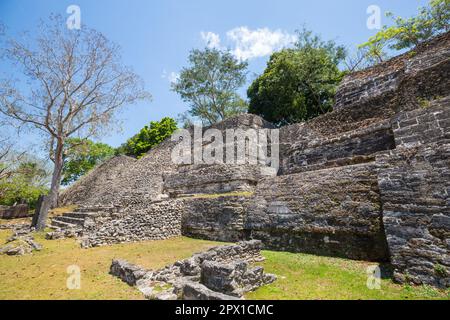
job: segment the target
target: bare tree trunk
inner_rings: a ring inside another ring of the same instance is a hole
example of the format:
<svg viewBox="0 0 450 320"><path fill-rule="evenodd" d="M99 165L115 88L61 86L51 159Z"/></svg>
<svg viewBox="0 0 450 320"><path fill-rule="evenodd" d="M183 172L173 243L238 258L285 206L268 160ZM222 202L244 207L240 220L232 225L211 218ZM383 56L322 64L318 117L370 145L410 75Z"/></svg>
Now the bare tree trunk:
<svg viewBox="0 0 450 320"><path fill-rule="evenodd" d="M36 227L37 230L41 230L45 229L48 215L48 211L52 208L56 207L58 202L58 197L61 180L63 165L63 147L64 143L62 139L58 138L56 149L54 155L54 170L53 172L51 186L49 194L44 201L41 208L38 219Z"/></svg>

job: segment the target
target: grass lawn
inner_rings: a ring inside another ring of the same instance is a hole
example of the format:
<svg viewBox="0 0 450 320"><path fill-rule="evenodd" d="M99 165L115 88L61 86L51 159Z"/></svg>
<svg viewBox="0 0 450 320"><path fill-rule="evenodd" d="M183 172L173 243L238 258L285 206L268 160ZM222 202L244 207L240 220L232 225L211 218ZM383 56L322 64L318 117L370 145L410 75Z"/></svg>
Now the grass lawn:
<svg viewBox="0 0 450 320"><path fill-rule="evenodd" d="M260 288L254 292L247 294L247 299L285 299L289 300L296 299L312 299L317 300L324 299L355 300L359 299L366 300L381 299L385 300L392 299L400 300L413 299L450 299L450 291L438 290L429 286L414 286L394 284L391 279L382 279L380 289L367 289L367 267L377 263L372 263L338 258L324 257L305 254L297 254L282 252L262 251L267 260L260 264L265 267L265 272L273 273L279 276L277 281L271 285Z"/></svg>
<svg viewBox="0 0 450 320"><path fill-rule="evenodd" d="M218 243L216 242L190 239L183 237L160 241L149 241L116 245L82 250L74 239L46 241L42 233L35 236L36 240L44 246L43 250L32 255L19 257L7 256L0 256L0 299L143 299L138 291L108 273L112 258L122 258L136 264L155 269L180 259L188 257L195 252L202 251ZM395 285L388 279L382 281L381 290L369 290L366 286L366 268L368 263L335 258L319 257L311 255L264 251L263 255L267 258L262 264L267 272L276 273L280 277L276 282L247 295L247 299L449 299L449 292L440 291L427 287L415 287ZM67 267L71 265L78 265L81 270L81 290L70 290L66 288ZM10 231L4 230L0 232L0 245L10 235Z"/></svg>
<svg viewBox="0 0 450 320"><path fill-rule="evenodd" d="M177 260L189 257L194 253L216 245L214 242L194 240L186 238L178 238L162 241L149 241L138 243L121 244L82 250L75 239L53 240L49 241L44 239L44 232L35 236L35 240L44 246L44 249L31 255L19 257L0 255L0 299L143 299L142 294L115 277L108 274L112 258L122 258L134 263L150 268L160 268ZM67 290L66 282L68 277L67 266L76 265L81 268L81 290ZM3 244L11 232L4 230L0 232L0 244Z"/></svg>

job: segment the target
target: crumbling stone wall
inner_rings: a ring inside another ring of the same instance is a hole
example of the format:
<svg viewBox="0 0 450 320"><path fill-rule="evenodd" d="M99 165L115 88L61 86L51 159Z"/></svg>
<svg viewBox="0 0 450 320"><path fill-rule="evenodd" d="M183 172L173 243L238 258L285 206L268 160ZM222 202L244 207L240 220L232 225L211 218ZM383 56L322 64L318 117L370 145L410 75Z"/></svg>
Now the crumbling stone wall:
<svg viewBox="0 0 450 320"><path fill-rule="evenodd" d="M412 50L369 69L353 73L344 78L336 95L336 103L333 110L339 111L345 108L364 107L370 115L371 107L384 108L392 108L396 112L407 110L415 106L407 103L421 98L429 98L448 91L449 78L448 78L450 58L450 33L447 32L429 41L423 43ZM390 98L381 105L376 106L373 102L382 97Z"/></svg>
<svg viewBox="0 0 450 320"><path fill-rule="evenodd" d="M381 261L389 259L382 225L381 206L377 182L376 167L372 164L367 165L355 165L287 175L261 181L249 207L247 220L245 226L251 233L252 238L262 240L265 248L271 249L339 256L357 259Z"/></svg>
<svg viewBox="0 0 450 320"><path fill-rule="evenodd" d="M164 177L164 191L171 196L178 196L188 194L208 194L225 193L239 191L253 191L256 185L261 176L261 171L260 166L250 165L238 165L216 164L214 165L201 165L183 166L176 172Z"/></svg>
<svg viewBox="0 0 450 320"><path fill-rule="evenodd" d="M380 169L378 178L383 206L383 217L392 263L396 269L395 278L399 281L412 281L419 284L425 283L445 287L450 286L450 141L450 99L448 97L434 101L429 102L423 108L402 114L393 119L394 133L398 148L385 155L380 155L377 159Z"/></svg>
<svg viewBox="0 0 450 320"><path fill-rule="evenodd" d="M387 120L361 129L355 130L336 136L324 138L313 137L310 135L306 135L298 137L295 142L284 146L281 156L282 162L280 174L288 174L307 171L319 170L326 168L342 166L374 161L377 152L395 148L394 136L391 127L391 122ZM293 127L286 127L283 131L288 131ZM283 132L284 136L290 133Z"/></svg>
<svg viewBox="0 0 450 320"><path fill-rule="evenodd" d="M181 235L181 218L183 206L179 201L175 200L168 201L154 202L149 204L144 201L135 204L130 208L126 208L118 212L95 215L86 219L83 230L82 236L83 246L88 247L92 247L115 243L148 240L161 240Z"/></svg>
<svg viewBox="0 0 450 320"><path fill-rule="evenodd" d="M105 192L105 190L110 190L117 181L120 181L121 176L133 165L136 160L133 158L125 156L118 156L110 159L99 165L78 181L74 183L71 187L61 192L59 199L61 205L78 204L86 204L90 203L97 204L101 203L105 204L110 202L110 199L106 199L99 196Z"/></svg>
<svg viewBox="0 0 450 320"><path fill-rule="evenodd" d="M60 199L62 205L72 204L89 205L116 205L127 206L134 201L145 200L149 202L160 200L163 186L163 175L176 170L177 166L171 161L171 152L174 142L167 140L162 143L150 151L147 155L140 159L136 159L124 156L115 157L93 170L67 190L63 192Z"/></svg>
<svg viewBox="0 0 450 320"><path fill-rule="evenodd" d="M249 198L245 196L224 196L213 198L201 198L183 199L182 229L182 234L186 236L204 239L220 241L234 242L242 240L246 238L246 232L244 228Z"/></svg>
<svg viewBox="0 0 450 320"><path fill-rule="evenodd" d="M422 101L422 104L420 108L409 112L399 114L392 119L392 125L397 147L412 147L423 144L438 142L450 142L450 95L436 100L426 101Z"/></svg>
<svg viewBox="0 0 450 320"><path fill-rule="evenodd" d="M29 206L26 204L17 204L19 205L11 206L0 206L0 218L3 219L14 219L18 218L29 217L30 216L29 211Z"/></svg>
<svg viewBox="0 0 450 320"><path fill-rule="evenodd" d="M418 284L431 284L448 288L450 284L450 198L449 194L450 186L450 144L430 144L412 148L398 149L378 158L378 163L383 167L379 175L379 182L383 207L383 218L392 263L395 268L395 277L399 282L412 281Z"/></svg>
<svg viewBox="0 0 450 320"><path fill-rule="evenodd" d="M123 260L113 260L110 269L111 274L118 277L130 285L135 286L142 292L147 299L164 300L174 300L178 299L189 300L232 300L241 299L245 293L254 290L262 285L269 284L276 280L276 276L264 273L262 267L250 267L249 263L265 260L260 253L261 245L260 241L253 240L232 245L213 247L207 251L195 254L189 258L175 263L158 270L152 271L129 263Z"/></svg>

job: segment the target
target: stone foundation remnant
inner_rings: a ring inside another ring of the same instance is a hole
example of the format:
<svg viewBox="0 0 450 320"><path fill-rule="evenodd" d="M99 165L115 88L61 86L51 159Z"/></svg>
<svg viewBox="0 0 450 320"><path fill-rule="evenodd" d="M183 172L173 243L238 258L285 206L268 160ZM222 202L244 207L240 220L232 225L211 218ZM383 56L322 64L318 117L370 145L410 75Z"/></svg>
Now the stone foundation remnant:
<svg viewBox="0 0 450 320"><path fill-rule="evenodd" d="M80 209L52 220L54 231L49 237L78 236L85 247L90 247L130 241L165 239L182 235L195 238L232 242L254 239L260 240L264 249L307 253L381 262L390 262L394 268L394 280L449 288L450 282L450 31L417 46L411 51L373 67L346 75L338 88L333 111L306 122L280 127L278 138L265 144L266 150L279 150L279 171L264 175L272 167L270 162L247 163L177 164L170 157L176 143L168 139L150 151L142 158L116 157L99 166L61 194L63 205L78 204ZM235 282L246 288L239 275L250 273L259 278L260 271L231 262L229 266L195 263L194 275L200 280L203 268L207 279L220 279L220 275L233 274ZM225 133L227 129L243 129L271 130L276 126L253 114L243 114L205 128ZM205 280L210 288L199 281L183 286L186 297L211 297L213 288L221 288L221 294L232 295L234 289L228 286L227 280Z"/></svg>
<svg viewBox="0 0 450 320"><path fill-rule="evenodd" d="M111 274L118 277L131 286L135 286L144 294L147 299L166 300L174 300L178 299L189 300L227 300L242 299L244 294L276 280L276 276L271 274L265 274L262 267L251 267L250 264L265 259L260 255L261 241L253 240L230 245L215 247L205 252L196 254L191 257L156 271L150 271L122 260L113 260L110 269Z"/></svg>
<svg viewBox="0 0 450 320"><path fill-rule="evenodd" d="M30 254L34 251L38 251L42 250L42 246L34 240L34 238L31 234L32 230L29 225L24 224L20 225L15 225L13 228L13 234L7 239L5 244L0 247L0 254L13 255L23 255Z"/></svg>
<svg viewBox="0 0 450 320"><path fill-rule="evenodd" d="M0 206L0 219L14 219L28 217L30 216L29 211L29 206L26 204L17 204L19 205L11 206Z"/></svg>

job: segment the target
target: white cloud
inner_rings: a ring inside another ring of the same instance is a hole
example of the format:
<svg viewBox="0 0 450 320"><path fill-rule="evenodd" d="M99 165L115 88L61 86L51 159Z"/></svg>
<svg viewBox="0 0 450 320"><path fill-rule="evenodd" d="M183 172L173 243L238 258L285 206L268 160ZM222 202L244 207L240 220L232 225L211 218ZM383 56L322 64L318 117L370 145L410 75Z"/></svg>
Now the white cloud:
<svg viewBox="0 0 450 320"><path fill-rule="evenodd" d="M171 82L175 82L179 79L180 75L180 74L175 72L171 72L168 77L168 80Z"/></svg>
<svg viewBox="0 0 450 320"><path fill-rule="evenodd" d="M167 79L170 83L175 82L179 79L180 74L172 71L173 72L167 73L166 69L165 71L164 69L160 78Z"/></svg>
<svg viewBox="0 0 450 320"><path fill-rule="evenodd" d="M262 28L254 30L247 29L249 28L244 26L235 28L227 32L227 37L234 45L232 51L236 58L243 60L247 60L260 57L268 56L274 52L290 45L296 41L296 36L280 30L271 31L269 28Z"/></svg>
<svg viewBox="0 0 450 320"><path fill-rule="evenodd" d="M221 42L220 37L218 34L211 32L203 32L202 30L201 34L202 40L206 43L207 47L212 48L220 48L220 46Z"/></svg>
<svg viewBox="0 0 450 320"><path fill-rule="evenodd" d="M279 29L273 31L268 28L262 28L251 30L245 26L241 26L228 31L226 34L227 43L231 51L236 58L240 60L247 60L271 55L275 51L281 50L282 48L290 46L296 41L296 37L294 34L290 34ZM216 48L221 49L223 48L220 37L218 34L211 32L205 32L201 31L201 38L209 48Z"/></svg>

